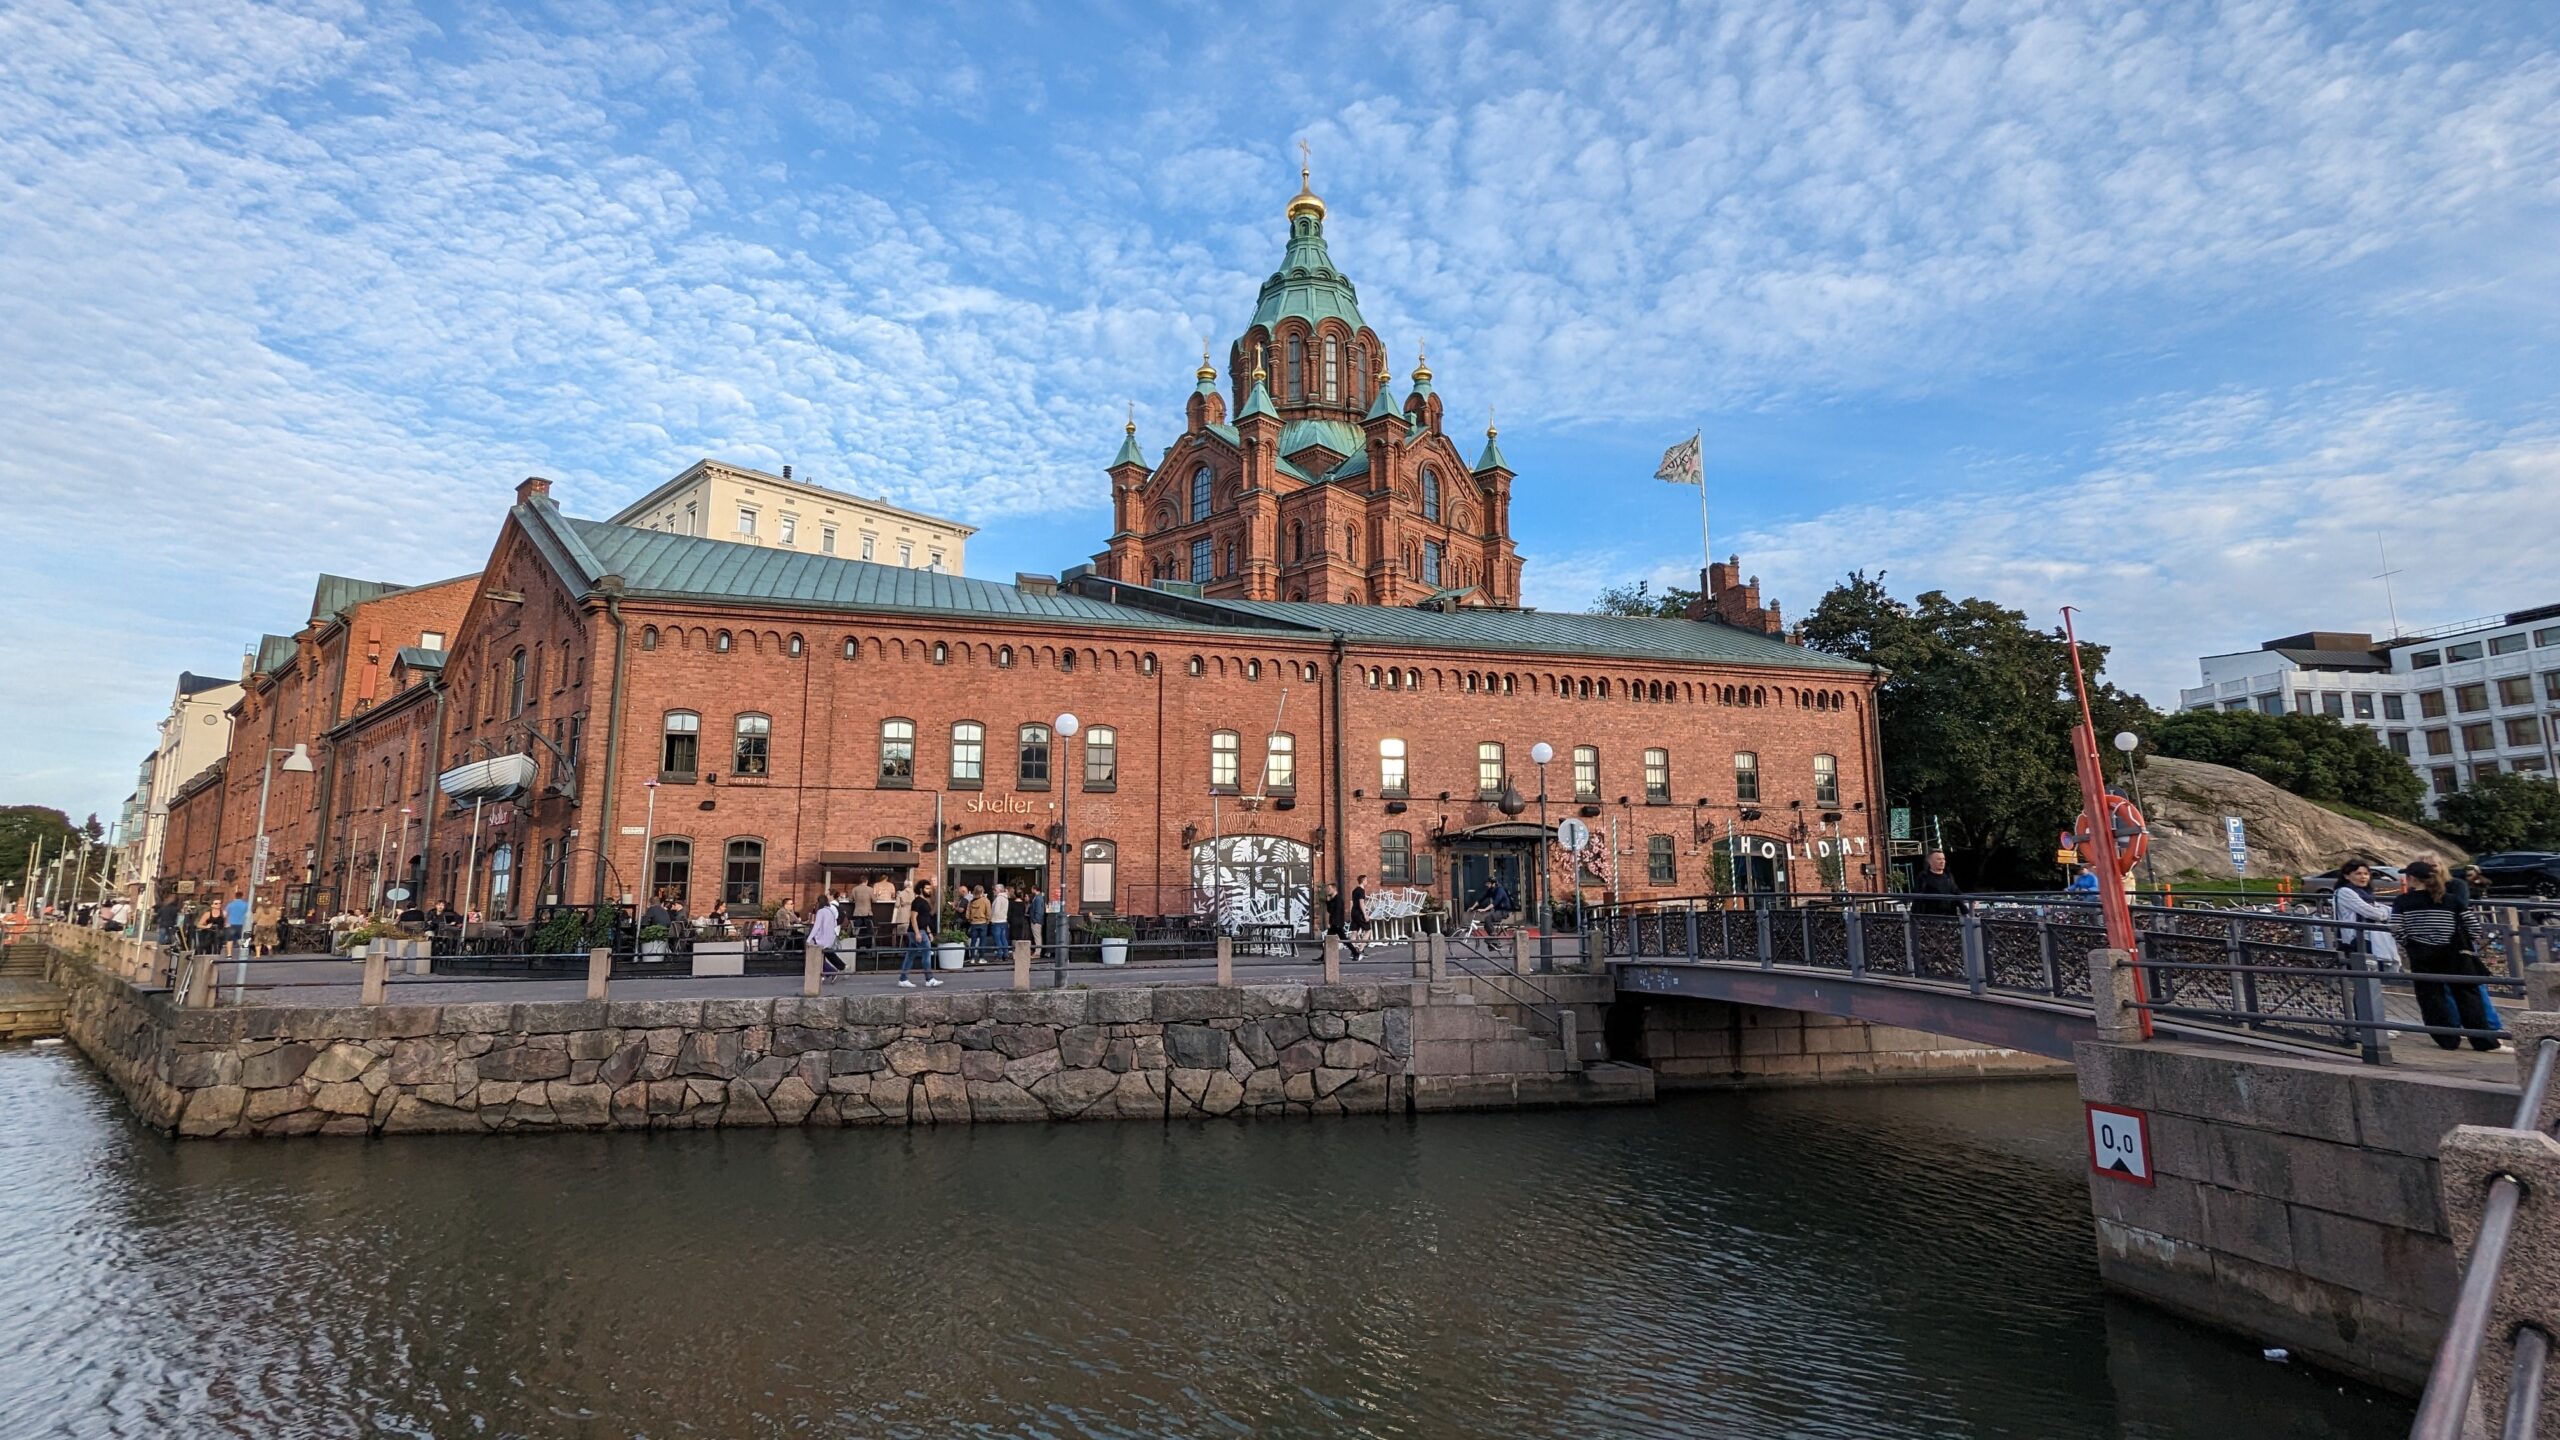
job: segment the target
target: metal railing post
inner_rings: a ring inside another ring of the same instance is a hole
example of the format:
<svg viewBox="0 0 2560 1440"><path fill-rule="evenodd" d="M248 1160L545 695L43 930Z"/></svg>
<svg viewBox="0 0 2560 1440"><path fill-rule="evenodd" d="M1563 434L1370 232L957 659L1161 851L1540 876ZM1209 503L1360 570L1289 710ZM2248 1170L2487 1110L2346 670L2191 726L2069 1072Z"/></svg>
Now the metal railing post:
<svg viewBox="0 0 2560 1440"><path fill-rule="evenodd" d="M1971 994L1978 996L1984 993L1987 973L1986 943L1980 915L1967 913L1960 917L1960 944L1963 975Z"/></svg>
<svg viewBox="0 0 2560 1440"><path fill-rule="evenodd" d="M1697 963L1701 958L1699 942L1698 914L1694 905L1683 908L1685 940L1685 957L1691 963Z"/></svg>
<svg viewBox="0 0 2560 1440"><path fill-rule="evenodd" d="M1855 978L1863 978L1865 971L1864 936L1861 913L1853 904L1842 910L1846 951L1849 973Z"/></svg>
<svg viewBox="0 0 2560 1440"><path fill-rule="evenodd" d="M1775 964L1772 917L1768 908L1764 906L1756 909L1754 926L1758 962L1763 969L1773 969Z"/></svg>
<svg viewBox="0 0 2560 1440"><path fill-rule="evenodd" d="M2391 1058L2387 1034L2378 1027L2385 1015L2381 976L2374 959L2360 948L2342 956L2356 974L2346 982L2349 988L2348 1003L2350 1018L2358 1023L2358 1041L2362 1060L2369 1064L2388 1064Z"/></svg>
<svg viewBox="0 0 2560 1440"><path fill-rule="evenodd" d="M2062 992L2051 922L2048 916L2039 914L2037 925L2040 971L2042 980L2042 993L2059 998Z"/></svg>

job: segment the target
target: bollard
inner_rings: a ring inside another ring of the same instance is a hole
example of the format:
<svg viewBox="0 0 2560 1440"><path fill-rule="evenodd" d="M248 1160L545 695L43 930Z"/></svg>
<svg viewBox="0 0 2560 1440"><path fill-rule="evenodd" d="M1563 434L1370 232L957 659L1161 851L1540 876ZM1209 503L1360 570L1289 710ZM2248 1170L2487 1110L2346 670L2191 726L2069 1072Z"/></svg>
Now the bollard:
<svg viewBox="0 0 2560 1440"><path fill-rule="evenodd" d="M2560 964L2536 963L2523 967L2527 991L2527 1009L2534 1011L2549 1011L2560 1010Z"/></svg>
<svg viewBox="0 0 2560 1440"><path fill-rule="evenodd" d="M610 948L598 947L589 950L586 999L590 1001L602 1001L607 999L611 973L612 958Z"/></svg>
<svg viewBox="0 0 2560 1440"><path fill-rule="evenodd" d="M1526 930L1515 930L1512 936L1515 972L1523 976L1533 972L1533 957L1529 944L1529 938Z"/></svg>
<svg viewBox="0 0 2560 1440"><path fill-rule="evenodd" d="M1328 933L1322 940L1323 983L1331 985L1340 983L1340 943L1338 937Z"/></svg>
<svg viewBox="0 0 2560 1440"><path fill-rule="evenodd" d="M1222 988L1230 988L1234 985L1233 940L1231 936L1221 934L1216 939L1216 984Z"/></svg>
<svg viewBox="0 0 2560 1440"><path fill-rule="evenodd" d="M184 1008L214 1008L218 958L209 954L194 957L186 979L186 993L183 1000Z"/></svg>
<svg viewBox="0 0 2560 1440"><path fill-rule="evenodd" d="M1012 988L1018 991L1028 991L1031 987L1032 948L1029 939L1014 939L1012 943Z"/></svg>
<svg viewBox="0 0 2560 1440"><path fill-rule="evenodd" d="M384 1002L388 965L387 958L368 946L367 954L362 963L361 1003L366 1006L379 1006Z"/></svg>
<svg viewBox="0 0 2560 1440"><path fill-rule="evenodd" d="M1447 977L1448 949L1449 938L1444 934L1434 934L1428 937L1428 982L1435 986L1445 985Z"/></svg>
<svg viewBox="0 0 2560 1440"><path fill-rule="evenodd" d="M1580 1073L1584 1068L1584 1063L1580 1053L1578 1041L1578 1021L1576 1012L1569 1007L1560 1007L1558 1012L1560 1035L1565 1057L1565 1069L1571 1073Z"/></svg>
<svg viewBox="0 0 2560 1440"><path fill-rule="evenodd" d="M2099 948L2088 951L2094 1026L2099 1040L2117 1043L2137 1043L2143 1038L2140 1023L2142 1012L2134 1008L2134 982L2131 953L2122 949Z"/></svg>

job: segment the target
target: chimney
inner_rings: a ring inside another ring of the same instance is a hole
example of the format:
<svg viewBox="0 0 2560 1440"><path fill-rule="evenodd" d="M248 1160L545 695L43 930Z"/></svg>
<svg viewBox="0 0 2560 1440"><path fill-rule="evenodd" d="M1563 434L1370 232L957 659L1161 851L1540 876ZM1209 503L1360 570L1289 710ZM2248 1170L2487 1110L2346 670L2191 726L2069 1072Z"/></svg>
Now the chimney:
<svg viewBox="0 0 2560 1440"><path fill-rule="evenodd" d="M538 476L527 476L515 489L516 500L519 505L527 504L535 496L549 496L551 483L548 479Z"/></svg>
<svg viewBox="0 0 2560 1440"><path fill-rule="evenodd" d="M793 476L793 466L787 463L782 466L781 473L781 477L786 481L791 480Z"/></svg>

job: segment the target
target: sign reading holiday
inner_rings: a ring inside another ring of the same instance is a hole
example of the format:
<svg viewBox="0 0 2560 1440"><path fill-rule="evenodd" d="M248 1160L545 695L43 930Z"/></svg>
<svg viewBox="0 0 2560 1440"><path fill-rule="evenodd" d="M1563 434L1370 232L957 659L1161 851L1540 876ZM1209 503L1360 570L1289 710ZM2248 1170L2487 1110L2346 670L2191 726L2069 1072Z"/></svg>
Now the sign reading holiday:
<svg viewBox="0 0 2560 1440"><path fill-rule="evenodd" d="M2152 1185L2154 1180L2148 1157L2147 1113L2140 1111L2086 1102L2091 1167L2094 1172L2131 1183Z"/></svg>

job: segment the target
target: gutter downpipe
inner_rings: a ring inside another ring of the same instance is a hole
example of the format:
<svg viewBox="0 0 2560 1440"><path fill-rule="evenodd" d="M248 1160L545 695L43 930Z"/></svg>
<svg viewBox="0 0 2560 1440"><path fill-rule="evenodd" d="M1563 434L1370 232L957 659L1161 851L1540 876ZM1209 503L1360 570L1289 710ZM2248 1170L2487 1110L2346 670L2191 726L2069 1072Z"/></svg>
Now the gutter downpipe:
<svg viewBox="0 0 2560 1440"><path fill-rule="evenodd" d="M617 839L612 822L618 758L618 743L622 724L626 684L625 673L628 649L628 628L618 608L624 587L619 576L607 574L596 581L596 592L603 597L605 614L614 631L614 670L609 699L602 782L597 788L599 803L597 827L598 859L592 892L594 905L604 905L607 866L605 848ZM642 881L648 881L651 858L644 854L639 861Z"/></svg>
<svg viewBox="0 0 2560 1440"><path fill-rule="evenodd" d="M1330 699L1331 725L1330 766L1332 780L1328 837L1331 841L1333 888L1347 908L1349 897L1345 881L1348 843L1345 786L1347 739L1345 732L1342 675L1347 646L1346 636L1337 630L1330 635Z"/></svg>

